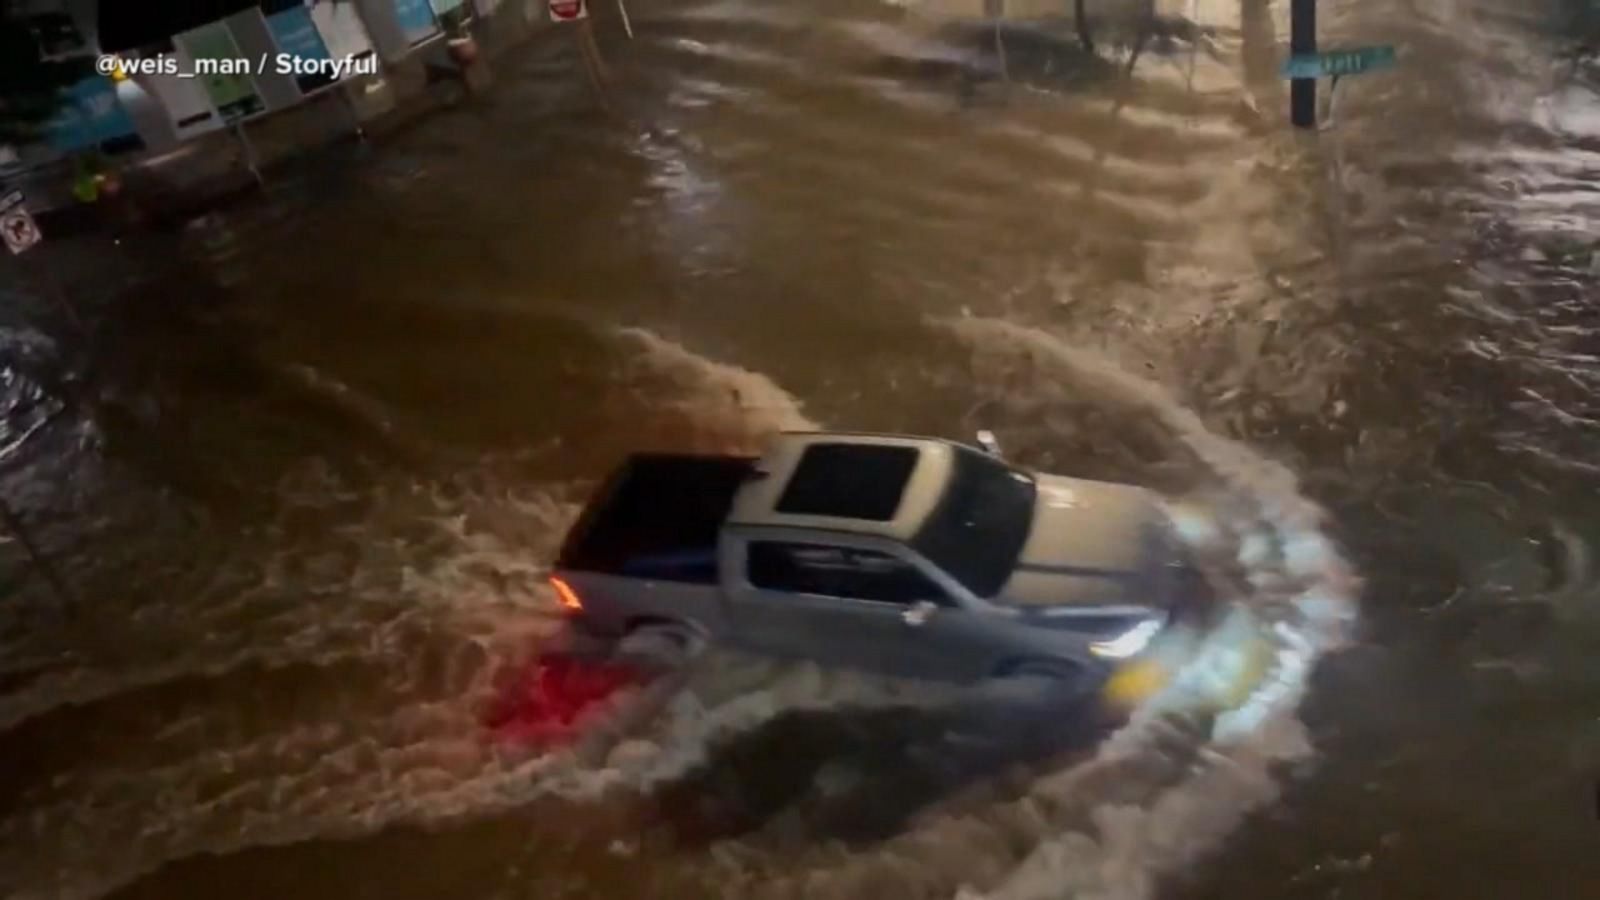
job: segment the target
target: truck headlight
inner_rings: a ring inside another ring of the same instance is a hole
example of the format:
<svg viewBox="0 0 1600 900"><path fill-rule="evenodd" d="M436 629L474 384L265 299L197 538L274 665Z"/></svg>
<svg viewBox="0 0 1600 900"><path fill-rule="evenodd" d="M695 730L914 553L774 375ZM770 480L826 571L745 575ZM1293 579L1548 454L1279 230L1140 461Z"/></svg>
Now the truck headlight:
<svg viewBox="0 0 1600 900"><path fill-rule="evenodd" d="M1123 659L1136 655L1146 648L1165 623L1165 619L1161 617L1153 617L1141 621L1122 633L1111 639L1090 643L1090 651L1097 656L1112 659Z"/></svg>

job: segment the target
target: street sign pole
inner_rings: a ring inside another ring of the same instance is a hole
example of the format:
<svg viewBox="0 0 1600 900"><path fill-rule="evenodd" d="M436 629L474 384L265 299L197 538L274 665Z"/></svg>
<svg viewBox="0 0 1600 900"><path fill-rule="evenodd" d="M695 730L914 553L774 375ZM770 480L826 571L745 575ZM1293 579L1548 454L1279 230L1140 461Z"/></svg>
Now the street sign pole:
<svg viewBox="0 0 1600 900"><path fill-rule="evenodd" d="M260 168L256 149L246 133L242 119L232 122L232 129L241 149L244 161L248 170L258 185L264 187L266 183Z"/></svg>
<svg viewBox="0 0 1600 900"><path fill-rule="evenodd" d="M1315 56L1317 52L1316 0L1292 0L1290 56ZM1291 121L1296 128L1313 129L1317 126L1317 81L1315 77L1300 77L1291 80Z"/></svg>

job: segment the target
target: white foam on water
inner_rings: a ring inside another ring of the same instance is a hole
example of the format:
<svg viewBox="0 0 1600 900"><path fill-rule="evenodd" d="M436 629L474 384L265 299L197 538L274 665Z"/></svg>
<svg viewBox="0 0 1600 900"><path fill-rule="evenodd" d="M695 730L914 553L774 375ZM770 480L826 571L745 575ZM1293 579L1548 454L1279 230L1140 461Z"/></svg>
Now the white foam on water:
<svg viewBox="0 0 1600 900"><path fill-rule="evenodd" d="M1104 753L1140 752L1142 733L1155 716L1190 715L1209 719L1208 740L1191 773L1141 807L1109 806L1096 809L1096 833L1080 833L1049 839L987 894L1004 898L1065 897L1141 898L1154 896L1156 878L1215 848L1244 816L1277 797L1273 767L1280 762L1307 758L1313 751L1295 714L1316 658L1342 644L1355 618L1360 582L1322 531L1324 512L1300 493L1293 473L1237 442L1211 432L1196 413L1175 403L1160 386L1130 375L1097 356L1059 342L1046 333L1007 322L967 320L953 325L967 341L1000 341L1027 348L1083 390L1101 391L1108 402L1132 404L1157 417L1221 479L1238 507L1230 516L1237 564L1277 590L1232 598L1256 617L1276 624L1259 636L1273 644L1273 660L1259 686L1238 706L1208 718L1205 692L1195 692L1212 661L1203 654L1177 677L1173 686L1106 746ZM1210 528L1187 528L1203 550Z"/></svg>
<svg viewBox="0 0 1600 900"><path fill-rule="evenodd" d="M210 678L250 666L270 669L303 664L327 666L354 660L380 660L388 651L377 638L409 628L432 629L439 617L472 617L543 602L541 556L577 514L566 485L505 489L497 495L472 498L470 509L433 495L439 486L408 482L379 486L369 501L390 524L364 521L320 547L295 547L286 526L271 525L249 539L259 545L279 548L261 557L222 560L213 583L197 597L181 598L168 608L138 610L124 637L133 646L145 627L168 626L180 637L154 655L139 655L136 648L104 660L87 657L48 669L0 697L0 729L12 728L40 714L186 678ZM350 493L322 466L312 466L285 481L280 491L289 510L313 510L352 499ZM491 532L465 528L466 517L487 515L493 509L523 521L523 535L543 534L544 546L533 540L521 546ZM318 602L336 592L339 602Z"/></svg>
<svg viewBox="0 0 1600 900"><path fill-rule="evenodd" d="M687 413L695 424L714 439L726 441L732 449L759 449L761 441L780 430L815 430L820 426L804 414L800 402L766 375L701 356L681 345L644 328L632 327L617 330L618 338L640 350L632 359L639 375L649 382L665 382L664 387L649 388L653 404L664 405Z"/></svg>
<svg viewBox="0 0 1600 900"><path fill-rule="evenodd" d="M439 826L523 807L549 795L594 802L614 791L636 791L679 776L704 760L709 742L793 710L923 702L931 692L916 685L716 652L702 659L681 689L661 697L646 690L620 698L598 731L645 708L649 721L606 744L531 756L494 746L479 720L496 671L525 657L558 628L557 606L543 582L550 556L579 508L577 492L565 485L522 485L480 476L453 482L390 485L357 494L316 466L284 487L289 507L365 503L365 517L339 529L334 546L297 547L288 531L261 535L263 543L285 545L187 611L197 640L165 661L63 670L0 702L11 722L181 679L221 677L249 666L368 664L385 682L376 698L352 689L316 715L275 708L269 730L250 724L251 710L199 706L164 727L154 742L167 758L109 759L67 770L0 822L0 893L16 897L99 897L175 859L316 839L355 837L394 825ZM616 336L632 353L624 376L650 410L684 418L681 439L699 449L752 450L776 430L816 428L796 400L766 376L706 358L643 329L625 329ZM444 657L443 673L428 670L428 654Z"/></svg>
<svg viewBox="0 0 1600 900"><path fill-rule="evenodd" d="M528 757L501 751L484 741L475 703L489 692L492 671L554 628L553 603L539 582L547 555L577 508L570 491L539 488L484 494L411 485L376 504L382 517L427 522L423 537L403 538L365 524L353 525L354 557L317 563L348 584L348 594L310 605L270 600L305 577L308 557L269 563L259 578L276 592L217 598L235 616L252 601L280 617L281 652L331 663L348 654L394 664L408 657L419 634L450 646L447 683L465 685L456 693L426 692L397 706L356 705L344 719L297 721L229 743L227 727L169 763L71 771L35 804L0 821L0 857L15 897L96 897L177 858L321 838L357 836L397 824L438 826L524 807L550 795L597 802L613 792L645 790L701 764L715 739L761 725L788 710L918 704L939 699L940 689L714 652L669 696L623 698L619 718L633 701L661 704L649 725L621 734L595 758L575 751ZM1028 348L1047 364L1039 371L1103 393L1106 403L1153 412L1230 486L1226 516L1178 520L1199 547L1245 553L1272 590L1241 599L1253 616L1278 623L1271 674L1245 703L1217 717L1205 666L1225 666L1220 652L1191 668L1085 763L1038 779L1023 798L975 814L931 816L870 859L824 848L802 883L837 897L872 896L886 875L929 895L1148 897L1156 877L1214 846L1240 818L1275 795L1271 765L1310 753L1294 712L1311 663L1348 619L1355 582L1317 527L1321 513L1297 495L1292 475L1212 432L1153 386L1027 328L972 319L951 326L967 341ZM794 398L764 375L706 358L648 331L628 329L618 339L638 350L629 364L646 397L701 430L684 436L703 448L755 449L773 430L816 427ZM241 666L269 651L248 645L223 645L176 661L158 677ZM1206 735L1183 752L1153 749L1176 731ZM16 857L52 833L60 849L44 861ZM796 883L783 878L753 884L739 876L755 896ZM294 491L327 498L330 486L315 477ZM424 677L402 663L394 677L407 686ZM106 672L104 689L83 696L105 696L127 672ZM173 729L217 729L204 715ZM115 839L129 827L139 828L134 841Z"/></svg>
<svg viewBox="0 0 1600 900"><path fill-rule="evenodd" d="M34 786L0 820L0 895L94 898L174 859L323 836L361 834L393 821L430 821L473 808L480 798L522 784L531 764L500 759L484 740L479 714L496 669L557 629L555 605L542 588L542 557L577 512L562 486L500 486L490 492L411 482L373 487L367 517L311 545L299 545L287 534L258 534L273 549L198 598L179 598L158 613L184 629L165 657L142 655L51 671L2 698L7 727L84 728L79 741L117 741ZM342 489L314 469L284 487L289 507L343 502ZM135 733L100 735L99 713L72 708L105 699L110 720ZM318 685L315 698L283 694L309 677ZM258 710L257 686L278 684L288 684ZM496 531L481 526L506 517L521 527ZM214 684L240 695L218 706ZM153 698L161 705L149 715L136 708ZM68 719L27 721L53 712ZM353 671L361 682L342 683Z"/></svg>
<svg viewBox="0 0 1600 900"><path fill-rule="evenodd" d="M576 770L551 784L566 796L591 797L611 788L643 789L679 776L704 760L707 749L717 738L753 728L789 710L922 704L941 694L943 689L850 672L828 671L807 663L779 663L715 649L698 663L681 692L669 701L648 733L626 737L614 748L605 765L593 770ZM643 328L624 328L618 337L641 350L632 361L639 384L651 403L688 411L699 432L680 436L694 447L730 452L758 452L768 437L782 430L816 430L822 427L805 414L799 401L766 375L711 359Z"/></svg>

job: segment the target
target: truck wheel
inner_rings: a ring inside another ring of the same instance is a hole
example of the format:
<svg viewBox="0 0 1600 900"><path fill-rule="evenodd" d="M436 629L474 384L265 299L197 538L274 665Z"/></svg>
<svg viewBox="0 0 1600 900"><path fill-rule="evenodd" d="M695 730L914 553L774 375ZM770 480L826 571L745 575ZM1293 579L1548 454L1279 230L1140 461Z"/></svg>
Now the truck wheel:
<svg viewBox="0 0 1600 900"><path fill-rule="evenodd" d="M975 686L965 708L975 711L981 719L1007 719L1020 715L1030 717L1045 713L1053 714L1076 708L1079 702L1095 693L1098 683L1087 670L1070 663L1049 660L1027 661L1007 667Z"/></svg>
<svg viewBox="0 0 1600 900"><path fill-rule="evenodd" d="M981 682L958 704L953 731L959 735L999 742L1013 749L1048 745L1077 733L1082 724L1079 720L1087 710L1085 701L1094 697L1098 683L1089 671L1065 661L1039 660L1009 666Z"/></svg>
<svg viewBox="0 0 1600 900"><path fill-rule="evenodd" d="M654 674L660 674L677 670L687 663L698 648L698 641L688 630L678 626L652 623L638 626L629 631L617 645L614 656L617 661Z"/></svg>
<svg viewBox="0 0 1600 900"><path fill-rule="evenodd" d="M611 655L616 643L616 639L592 631L580 621L568 622L550 641L547 653L593 661L605 659Z"/></svg>

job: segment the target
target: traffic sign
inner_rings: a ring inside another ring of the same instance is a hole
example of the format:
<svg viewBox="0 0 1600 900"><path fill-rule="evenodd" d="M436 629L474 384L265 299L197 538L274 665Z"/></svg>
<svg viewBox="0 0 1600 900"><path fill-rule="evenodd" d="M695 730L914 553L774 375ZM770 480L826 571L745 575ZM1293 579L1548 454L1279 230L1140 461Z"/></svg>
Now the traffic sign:
<svg viewBox="0 0 1600 900"><path fill-rule="evenodd" d="M20 254L42 241L42 236L35 222L23 204L23 194L19 191L13 191L0 199L0 237L12 254Z"/></svg>
<svg viewBox="0 0 1600 900"><path fill-rule="evenodd" d="M548 0L548 9L551 20L555 22L564 22L575 21L588 18L588 12L585 0Z"/></svg>
<svg viewBox="0 0 1600 900"><path fill-rule="evenodd" d="M1356 75L1391 67L1396 63L1397 55L1394 46L1384 45L1290 56L1284 63L1282 71L1283 77L1290 79L1310 79Z"/></svg>

